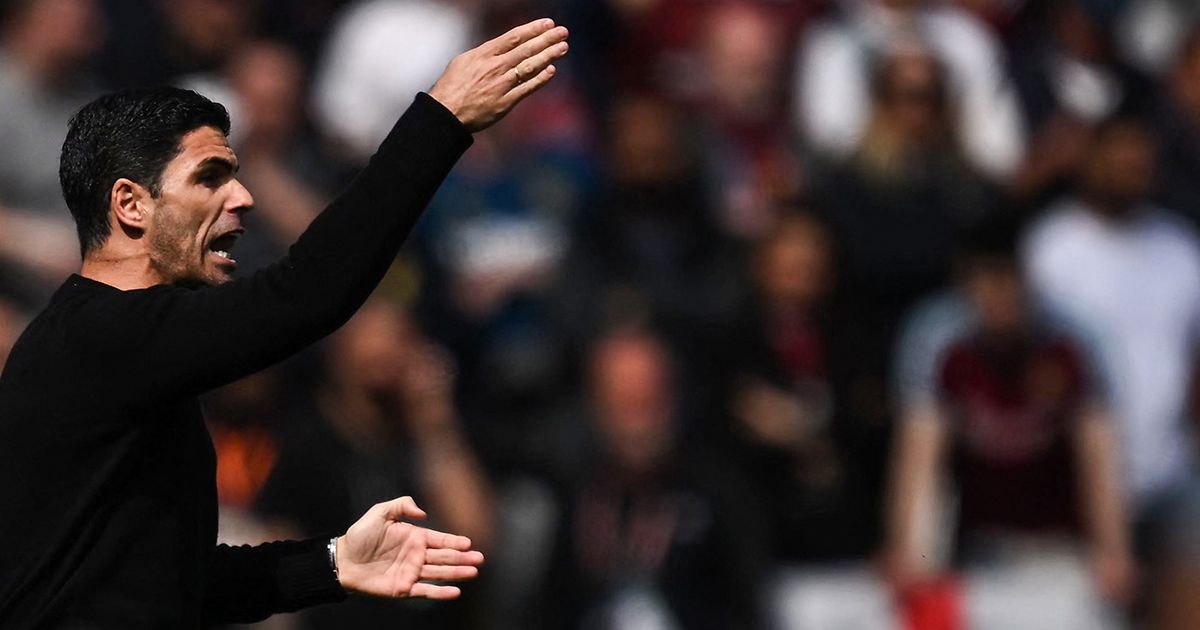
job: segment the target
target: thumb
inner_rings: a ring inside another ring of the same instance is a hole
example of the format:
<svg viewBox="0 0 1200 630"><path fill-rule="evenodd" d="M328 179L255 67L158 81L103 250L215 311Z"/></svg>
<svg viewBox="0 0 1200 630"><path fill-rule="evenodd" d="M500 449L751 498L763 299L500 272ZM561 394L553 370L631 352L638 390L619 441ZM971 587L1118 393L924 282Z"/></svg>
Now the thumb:
<svg viewBox="0 0 1200 630"><path fill-rule="evenodd" d="M399 521L406 518L410 519L419 520L425 519L427 515L425 511L418 507L413 499L409 496L404 496L393 500L377 504L371 510L376 513L382 518L391 521Z"/></svg>

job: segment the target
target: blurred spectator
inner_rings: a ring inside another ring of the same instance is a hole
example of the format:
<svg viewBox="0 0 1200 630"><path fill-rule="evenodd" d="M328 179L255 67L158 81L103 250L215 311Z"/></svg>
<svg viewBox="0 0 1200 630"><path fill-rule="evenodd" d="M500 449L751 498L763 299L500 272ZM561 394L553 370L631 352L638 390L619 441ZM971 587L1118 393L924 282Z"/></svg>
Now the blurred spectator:
<svg viewBox="0 0 1200 630"><path fill-rule="evenodd" d="M643 92L677 101L693 101L710 85L703 62L705 31L711 30L707 16L715 11L721 12L729 8L767 14L781 37L780 45L789 46L803 26L828 4L827 0L566 0L560 3L564 22L572 27L572 53L568 63L576 72L596 116L602 120L608 115L617 95L630 92ZM757 45L753 42L744 42L749 48ZM785 58L772 63L788 63ZM744 82L752 77L740 77Z"/></svg>
<svg viewBox="0 0 1200 630"><path fill-rule="evenodd" d="M104 39L107 26L93 0L18 0L0 5L0 93L3 112L0 121L0 195L0 259L13 267L3 281L29 301L40 303L71 272L79 267L79 249L72 223L61 194L58 177L59 153L69 117L98 92L86 63Z"/></svg>
<svg viewBox="0 0 1200 630"><path fill-rule="evenodd" d="M681 410L671 356L662 340L647 332L630 329L599 336L588 361L589 420L597 438L595 457L580 467L580 477L568 495L559 544L559 562L546 591L553 592L557 614L549 628L741 628L753 621L754 557L747 547L757 541L750 521L708 484L716 478L715 462L675 448Z"/></svg>
<svg viewBox="0 0 1200 630"><path fill-rule="evenodd" d="M866 426L886 426L890 413L885 384L890 367L893 340L902 315L921 297L944 286L949 280L955 238L978 219L993 202L988 187L962 160L956 142L945 76L936 60L921 48L904 48L883 59L874 77L872 118L857 150L847 161L814 171L814 197L827 212L838 251L838 284L833 319L837 324L847 373L838 378L840 412L851 414Z"/></svg>
<svg viewBox="0 0 1200 630"><path fill-rule="evenodd" d="M870 433L834 408L834 380L840 358L830 317L834 254L827 228L811 213L786 214L758 244L753 259L754 296L747 311L726 340L736 366L731 401L740 461L749 474L756 509L767 521L769 611L777 628L886 627L890 618L889 598L868 561L876 546L879 493L869 474L878 455L871 447Z"/></svg>
<svg viewBox="0 0 1200 630"><path fill-rule="evenodd" d="M458 52L473 47L472 16L455 0L368 0L348 6L331 32L317 72L313 95L314 113L322 130L343 144L352 160L363 162L369 157L417 92L429 89L447 64Z"/></svg>
<svg viewBox="0 0 1200 630"><path fill-rule="evenodd" d="M1004 53L992 33L971 15L951 5L930 0L863 0L849 3L840 17L814 26L802 39L795 86L797 126L816 150L835 156L846 156L859 147L870 126L872 103L871 75L880 58L892 55L895 47L914 41L928 48L930 53L944 69L951 123L963 154L976 170L998 180L1006 177L1014 171L1024 151L1024 127L1017 97L1008 77Z"/></svg>
<svg viewBox="0 0 1200 630"><path fill-rule="evenodd" d="M936 582L935 550L921 540L922 526L937 522L942 474L950 471L958 489L954 564L965 571L965 628L1104 628L1113 623L1100 598L1123 604L1133 593L1133 558L1117 468L1117 445L1094 355L1071 327L1039 305L1026 286L1017 259L1015 229L990 224L965 247L958 290L919 309L903 339L898 365L904 420L895 439L887 553L889 576L902 602Z"/></svg>
<svg viewBox="0 0 1200 630"><path fill-rule="evenodd" d="M1184 45L1174 66L1165 78L1166 85L1153 119L1160 143L1156 200L1167 208L1180 212L1196 225L1200 225L1200 180L1195 175L1200 172L1200 29L1196 29Z"/></svg>
<svg viewBox="0 0 1200 630"><path fill-rule="evenodd" d="M105 79L116 87L132 87L172 83L184 76L217 72L229 62L236 51L256 34L261 10L261 0L103 0L106 11L113 24L120 25L122 33L137 33L136 37L125 36L111 38L103 53Z"/></svg>
<svg viewBox="0 0 1200 630"><path fill-rule="evenodd" d="M280 373L277 369L261 372L221 388L207 395L204 402L206 418L218 460L217 486L219 499L223 507L247 510L252 507L275 465L278 454L277 437L281 429L282 420L287 411L280 381Z"/></svg>
<svg viewBox="0 0 1200 630"><path fill-rule="evenodd" d="M1200 556L1200 545L1194 536L1200 516L1200 494L1194 474L1195 448L1188 423L1196 393L1197 325L1200 321L1200 245L1184 223L1147 202L1155 173L1154 144L1143 122L1118 118L1101 126L1084 162L1076 194L1059 202L1028 236L1026 255L1034 285L1047 297L1056 301L1073 317L1097 332L1107 367L1113 376L1114 406L1123 459L1126 489L1132 501L1141 555L1151 565L1152 577L1181 566L1195 594ZM1152 592L1173 591L1180 585L1154 580Z"/></svg>
<svg viewBox="0 0 1200 630"><path fill-rule="evenodd" d="M1195 327L1200 321L1200 249L1190 229L1147 202L1155 171L1154 144L1144 124L1134 119L1118 118L1102 126L1088 151L1075 195L1059 202L1030 232L1026 254L1034 287L1100 335L1108 366L1113 372L1115 409L1126 456L1127 480L1139 508L1186 479L1194 455L1183 432L1195 346Z"/></svg>
<svg viewBox="0 0 1200 630"><path fill-rule="evenodd" d="M685 122L678 108L659 98L642 94L627 94L614 106L604 161L606 186L600 190L576 233L560 297L561 320L578 348L614 320L636 317L658 321L684 368L680 378L681 398L690 410L683 415L696 425L680 428L689 439L698 431L706 431L719 407L713 397L719 389L720 368L712 354L723 347L714 335L725 331L736 314L741 287L741 253L714 224L706 186L695 149L686 140L695 133Z"/></svg>
<svg viewBox="0 0 1200 630"><path fill-rule="evenodd" d="M725 231L736 237L747 239L759 236L771 226L773 210L800 193L800 161L793 151L791 134L787 133L786 96L782 88L785 75L786 25L779 22L768 8L751 2L717 6L706 14L700 39L700 76L704 77L700 98L704 134L702 138L708 178L716 188L718 220Z"/></svg>
<svg viewBox="0 0 1200 630"><path fill-rule="evenodd" d="M334 194L349 181L350 168L336 160L309 123L305 104L306 72L297 53L284 44L262 40L251 40L236 50L223 73L192 75L184 79L185 85L227 104L232 120L231 143L239 155L239 178L255 195L256 211L246 216L247 234L238 244L239 266L248 274L280 258Z"/></svg>
<svg viewBox="0 0 1200 630"><path fill-rule="evenodd" d="M260 0L262 7L263 34L286 42L299 51L306 67L312 67L324 43L326 32L342 9L357 0Z"/></svg>
<svg viewBox="0 0 1200 630"><path fill-rule="evenodd" d="M448 178L420 222L418 245L423 278L421 311L433 335L453 351L460 366L459 397L464 420L491 471L501 475L558 457L556 444L544 439L547 410L564 398L564 390L569 389L566 340L557 319L554 301L572 236L594 187L594 156L579 99L568 81L553 87L485 133L476 135L474 146Z"/></svg>
<svg viewBox="0 0 1200 630"><path fill-rule="evenodd" d="M283 443L276 466L258 500L259 513L291 523L307 536L343 532L360 512L384 497L411 495L437 519L431 526L469 535L475 546L487 550L491 544L492 512L489 488L459 427L452 400L453 368L443 352L424 338L404 312L378 299L365 305L353 319L330 339L326 351L327 376L302 430L296 431ZM308 628L374 627L391 623L415 628L463 622L464 607L402 606L382 600L359 599L337 608L317 608L304 615Z"/></svg>
<svg viewBox="0 0 1200 630"><path fill-rule="evenodd" d="M1147 74L1162 75L1170 72L1172 63L1179 55L1191 31L1200 21L1200 6L1190 0L1128 0L1115 4L1119 12L1114 30L1124 59Z"/></svg>
<svg viewBox="0 0 1200 630"><path fill-rule="evenodd" d="M728 316L733 279L727 276L735 267L730 244L713 224L697 153L686 141L693 132L678 108L650 94L625 94L614 108L609 127L604 165L607 184L576 235L570 279L571 288L584 293L578 304L569 303L573 322L585 336L604 327L608 313L594 308L595 299L615 289L629 289L647 299L650 311L670 322L669 328L685 336Z"/></svg>
<svg viewBox="0 0 1200 630"><path fill-rule="evenodd" d="M1014 180L1014 190L1019 201L1034 205L1042 204L1063 193L1071 175L1081 162L1094 125L1119 111L1140 105L1140 101L1150 90L1144 79L1120 60L1111 35L1111 20L1100 4L1083 0L1059 0L1040 5L1038 19L1028 21L1026 29L1015 37L1013 47L1013 72L1031 132L1030 150Z"/></svg>

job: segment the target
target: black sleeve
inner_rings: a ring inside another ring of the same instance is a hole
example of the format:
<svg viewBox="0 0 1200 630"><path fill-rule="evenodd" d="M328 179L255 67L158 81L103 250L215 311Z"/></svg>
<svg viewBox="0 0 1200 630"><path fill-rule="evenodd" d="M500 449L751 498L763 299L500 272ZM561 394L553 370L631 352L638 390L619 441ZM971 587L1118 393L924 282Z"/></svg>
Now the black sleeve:
<svg viewBox="0 0 1200 630"><path fill-rule="evenodd" d="M327 547L328 538L302 541L273 542L257 546L217 546L207 575L202 609L203 625L252 622L262 620L275 613L290 612L318 604L343 601L347 595L338 582L329 563Z"/></svg>
<svg viewBox="0 0 1200 630"><path fill-rule="evenodd" d="M163 285L127 293L129 309L97 316L107 323L99 328L119 331L105 343L116 345L112 350L132 356L137 375L142 395L160 403L203 392L268 367L337 329L360 307L382 278L431 197L473 139L463 125L432 97L420 93L365 168L342 194L315 219L282 260L248 278L236 280L219 286L190 289Z"/></svg>

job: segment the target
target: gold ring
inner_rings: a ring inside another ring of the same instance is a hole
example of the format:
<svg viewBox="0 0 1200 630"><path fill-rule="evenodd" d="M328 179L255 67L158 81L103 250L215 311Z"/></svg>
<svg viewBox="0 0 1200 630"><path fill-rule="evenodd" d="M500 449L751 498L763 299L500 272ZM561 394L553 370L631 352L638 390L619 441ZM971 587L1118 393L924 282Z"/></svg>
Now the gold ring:
<svg viewBox="0 0 1200 630"><path fill-rule="evenodd" d="M520 70L519 66L514 66L513 70L516 77L518 83L522 83L527 79L522 74Z"/></svg>

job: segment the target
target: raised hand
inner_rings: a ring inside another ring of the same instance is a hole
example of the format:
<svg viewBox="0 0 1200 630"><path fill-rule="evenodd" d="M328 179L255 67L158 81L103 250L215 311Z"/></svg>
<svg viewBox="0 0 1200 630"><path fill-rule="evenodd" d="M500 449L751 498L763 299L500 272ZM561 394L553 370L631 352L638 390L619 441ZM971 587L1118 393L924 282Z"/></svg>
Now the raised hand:
<svg viewBox="0 0 1200 630"><path fill-rule="evenodd" d="M430 530L401 520L425 519L426 515L409 496L375 505L338 540L336 558L339 579L344 589L366 594L387 597L418 597L443 600L456 598L462 593L458 587L430 583L471 579L477 575L484 558L481 552L470 550L471 542L468 538Z"/></svg>
<svg viewBox="0 0 1200 630"><path fill-rule="evenodd" d="M461 54L451 61L443 74L428 93L447 108L472 132L483 130L498 121L523 99L547 84L557 71L552 62L567 53L567 28L555 25L551 19L540 19L518 27L499 37Z"/></svg>

